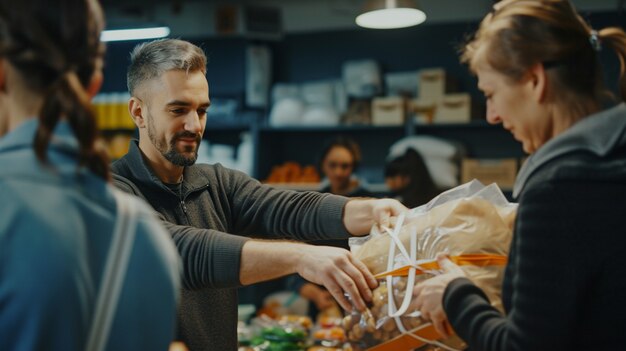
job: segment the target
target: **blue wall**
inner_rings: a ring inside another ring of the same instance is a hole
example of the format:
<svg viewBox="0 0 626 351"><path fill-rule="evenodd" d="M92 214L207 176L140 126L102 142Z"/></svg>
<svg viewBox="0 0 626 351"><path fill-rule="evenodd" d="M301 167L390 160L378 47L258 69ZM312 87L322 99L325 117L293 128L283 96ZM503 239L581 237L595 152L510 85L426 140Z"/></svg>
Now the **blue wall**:
<svg viewBox="0 0 626 351"><path fill-rule="evenodd" d="M458 90L471 92L476 101L482 101L482 96L475 88L476 80L458 60L458 48L465 41L465 37L477 28L478 22L469 23L426 24L411 28L391 30L377 30L357 29L312 33L288 34L279 42L270 42L274 57L274 80L282 82L299 82L337 78L341 77L341 66L347 60L370 58L377 60L385 72L413 70L428 67L442 66L458 82ZM245 87L245 48L249 41L243 38L197 38L192 41L204 48L209 58L208 77L212 97L234 97L242 99ZM125 73L128 62L129 53L138 42L109 43L103 92L125 90ZM615 24L626 29L626 13L608 12L583 15L595 29ZM619 73L619 64L612 50L603 50L601 57L608 83L614 90L617 86L616 81Z"/></svg>
<svg viewBox="0 0 626 351"><path fill-rule="evenodd" d="M208 59L207 76L209 80L210 92L211 96L236 97L243 95L245 83L245 48L248 42L242 38L213 38L202 40L189 40L204 49ZM102 92L126 91L126 71L130 62L129 57L132 50L139 42L133 41L131 42L113 42L108 44L104 74L105 79L102 88Z"/></svg>

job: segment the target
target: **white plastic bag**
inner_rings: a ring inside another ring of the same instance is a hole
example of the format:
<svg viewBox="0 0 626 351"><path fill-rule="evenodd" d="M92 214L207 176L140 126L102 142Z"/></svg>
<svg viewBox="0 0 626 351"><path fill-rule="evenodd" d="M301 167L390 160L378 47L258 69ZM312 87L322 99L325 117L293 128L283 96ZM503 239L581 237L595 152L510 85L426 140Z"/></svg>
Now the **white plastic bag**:
<svg viewBox="0 0 626 351"><path fill-rule="evenodd" d="M353 254L381 279L381 285L374 292L374 300L371 313L376 323L376 332L365 334L360 339L352 332L352 341L360 341L361 347L369 347L382 343L391 343L396 339L407 335L416 336L411 332L426 325L417 312L409 310L413 287L417 282L439 274L435 258L438 253L445 252L458 263L475 284L482 288L494 306L501 308L500 295L505 263L509 248L517 205L510 203L495 184L485 186L475 180L442 193L427 204L398 217L394 229L386 228L381 232L376 226L368 237L360 238L350 238L350 246ZM427 341L449 350L457 349L461 343L447 340L442 344L433 340ZM351 319L346 325L355 325ZM456 347L445 348L452 343Z"/></svg>

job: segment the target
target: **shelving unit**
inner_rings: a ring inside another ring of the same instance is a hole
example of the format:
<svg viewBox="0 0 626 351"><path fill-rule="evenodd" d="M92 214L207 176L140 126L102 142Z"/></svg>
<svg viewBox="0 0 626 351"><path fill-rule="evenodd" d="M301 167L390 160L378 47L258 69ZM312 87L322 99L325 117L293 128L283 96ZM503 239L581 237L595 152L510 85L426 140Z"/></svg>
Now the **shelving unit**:
<svg viewBox="0 0 626 351"><path fill-rule="evenodd" d="M393 143L406 135L406 130L403 126L393 127L358 126L318 127L290 127L274 128L265 126L258 129L258 133L255 148L256 153L255 176L261 179L267 177L273 165L279 164L289 161L295 161L301 164L310 164L317 165L323 147L331 139L340 135L348 136L353 139L360 145L363 159L357 172L371 183L382 183L383 177L381 165L384 164L389 148Z"/></svg>
<svg viewBox="0 0 626 351"><path fill-rule="evenodd" d="M254 123L242 121L223 122L212 120L208 120L206 126L203 138L208 140L211 143L224 144L237 147L241 141L241 134L245 132L250 132L255 128Z"/></svg>
<svg viewBox="0 0 626 351"><path fill-rule="evenodd" d="M304 191L311 191L309 190L318 191L321 187L321 183L268 183L276 188L281 189L293 190ZM386 194L390 191L385 183L367 183L367 189L371 192L375 194Z"/></svg>
<svg viewBox="0 0 626 351"><path fill-rule="evenodd" d="M496 159L500 158L523 157L524 153L520 143L514 139L512 135L507 131L503 129L501 125L492 125L483 120L474 120L469 123L459 124L413 124L412 129L412 135L427 135L445 139L460 143L465 147L466 156L476 158L491 158Z"/></svg>
<svg viewBox="0 0 626 351"><path fill-rule="evenodd" d="M323 146L331 139L340 135L352 138L360 145L363 159L357 173L366 180L374 192L381 193L386 192L383 169L390 146L402 138L412 135L429 135L459 143L464 147L466 157L485 159L520 158L525 156L520 143L513 138L511 134L499 125L491 125L483 120L477 120L464 124L416 124L409 120L405 126L367 126L363 125L347 126L309 126L273 127L250 121L228 122L218 123L214 121L208 121L204 136L211 143L232 145L236 149L240 142L242 132L251 133L254 147L253 170L252 176L261 180L267 178L273 166L292 161L305 165L317 165ZM319 184L284 184L275 186L282 188L300 190L319 190Z"/></svg>

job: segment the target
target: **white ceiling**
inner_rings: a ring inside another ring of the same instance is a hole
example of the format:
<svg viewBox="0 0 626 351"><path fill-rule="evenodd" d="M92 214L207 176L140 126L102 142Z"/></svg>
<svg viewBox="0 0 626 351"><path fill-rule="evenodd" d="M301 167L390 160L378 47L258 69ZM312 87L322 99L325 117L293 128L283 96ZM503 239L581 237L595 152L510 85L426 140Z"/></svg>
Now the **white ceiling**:
<svg viewBox="0 0 626 351"><path fill-rule="evenodd" d="M218 7L224 4L249 5L259 5L277 7L281 9L284 33L334 30L356 28L354 20L364 2L363 0L249 0L245 1L175 0L135 0L131 2L122 0L102 0L110 27L120 27L147 24L162 24L170 26L174 37L205 37L215 35L215 14ZM427 24L466 21L477 21L490 10L494 0L420 0L419 3L427 15ZM610 11L624 11L625 0L572 0L579 10L585 12Z"/></svg>

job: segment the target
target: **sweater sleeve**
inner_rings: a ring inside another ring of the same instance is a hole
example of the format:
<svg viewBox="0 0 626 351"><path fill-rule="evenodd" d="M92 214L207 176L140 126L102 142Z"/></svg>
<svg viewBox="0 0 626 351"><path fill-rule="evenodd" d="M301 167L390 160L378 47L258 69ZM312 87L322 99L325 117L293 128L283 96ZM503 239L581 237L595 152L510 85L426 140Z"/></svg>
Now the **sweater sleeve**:
<svg viewBox="0 0 626 351"><path fill-rule="evenodd" d="M562 192L557 191L548 183L526 192L520 202L517 221L515 246L510 249L516 256L507 278L512 280L511 306L506 317L492 307L482 291L466 279L456 279L445 290L443 305L450 322L457 334L469 344L471 349L482 350L538 350L575 349L574 327L584 291L585 270L581 263L582 252L577 252L579 243L577 234L570 224L575 215L584 217L583 213L576 213L561 197Z"/></svg>
<svg viewBox="0 0 626 351"><path fill-rule="evenodd" d="M239 278L242 248L248 238L209 229L203 229L170 223L160 213L155 212L171 236L181 257L183 265L183 286L187 289L201 289L207 287L216 287L220 288L241 286ZM115 186L126 192L145 199L139 189L127 179L118 175L114 175L114 182Z"/></svg>
<svg viewBox="0 0 626 351"><path fill-rule="evenodd" d="M183 282L186 289L201 289L207 287L223 288L228 287L238 287L242 285L239 279L242 247L249 238L225 233L215 230L197 228L173 224L167 221L163 220L164 225L171 235L174 242L182 259L184 270Z"/></svg>
<svg viewBox="0 0 626 351"><path fill-rule="evenodd" d="M256 180L240 172L226 169L221 167L217 170L221 173L220 178L226 179L230 183L227 188L232 190L230 194L233 205L236 231L274 237L290 238L305 241L309 241L321 239L343 239L350 236L343 223L343 211L348 198L330 194L324 194L313 191L304 192L278 189L260 183Z"/></svg>

